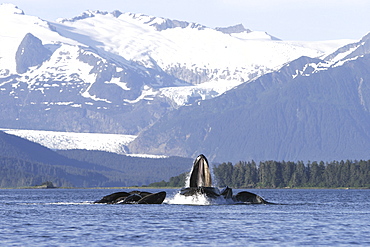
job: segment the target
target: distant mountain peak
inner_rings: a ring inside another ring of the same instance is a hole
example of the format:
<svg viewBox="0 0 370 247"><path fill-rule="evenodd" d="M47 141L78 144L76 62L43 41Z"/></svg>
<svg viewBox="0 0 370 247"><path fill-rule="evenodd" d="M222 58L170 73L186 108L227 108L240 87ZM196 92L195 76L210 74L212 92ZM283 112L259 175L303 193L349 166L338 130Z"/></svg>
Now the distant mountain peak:
<svg viewBox="0 0 370 247"><path fill-rule="evenodd" d="M360 41L353 43L351 43L339 48L338 50L324 58L325 61L330 61L335 62L348 60L349 59L353 59L363 55L370 54L370 33L367 33Z"/></svg>
<svg viewBox="0 0 370 247"><path fill-rule="evenodd" d="M188 22L187 21L173 20L168 18L158 17L143 14L129 13L123 13L117 10L111 13L111 14L116 17L123 15L123 14L141 22L146 25L154 27L158 31L162 31L167 29L178 28L192 28L200 30L202 30L206 28L207 27L198 23Z"/></svg>
<svg viewBox="0 0 370 247"><path fill-rule="evenodd" d="M0 15L13 14L17 14L24 15L24 14L23 10L19 9L16 5L7 3L2 3L4 4L0 4Z"/></svg>
<svg viewBox="0 0 370 247"><path fill-rule="evenodd" d="M157 31L162 31L167 29L178 28L185 28L189 27L195 29L202 30L206 28L206 26L200 25L202 24L187 22L185 21L173 20L165 18L159 18L153 17L150 22L146 23L149 24L151 26L155 27Z"/></svg>
<svg viewBox="0 0 370 247"><path fill-rule="evenodd" d="M176 20L172 20L167 18L151 16L149 15L132 13L128 12L124 13L118 10L114 10L113 12L101 11L94 11L88 10L77 16L69 19L61 19L57 20L61 23L68 22L74 22L76 21L94 17L98 15L111 15L116 18L118 18L123 15L125 15L142 23L146 25L154 27L158 31L162 31L168 29L180 27L181 28L188 28L188 27L200 30L203 30L206 26L196 23L184 21Z"/></svg>
<svg viewBox="0 0 370 247"><path fill-rule="evenodd" d="M370 40L370 32L368 33L362 38L360 42L366 42Z"/></svg>
<svg viewBox="0 0 370 247"><path fill-rule="evenodd" d="M246 29L242 24L237 24L237 25L226 27L216 27L215 30L219 31L226 34L237 33L245 32L249 33L252 32L250 29Z"/></svg>
<svg viewBox="0 0 370 247"><path fill-rule="evenodd" d="M58 22L62 23L67 22L74 22L80 20L86 19L88 18L95 17L97 14L106 15L109 13L106 11L98 11L100 10L94 11L88 10L86 11L85 11L79 15L72 18L64 18L58 19Z"/></svg>
<svg viewBox="0 0 370 247"><path fill-rule="evenodd" d="M275 37L271 35L266 32L257 31L253 31L244 27L243 24L237 24L237 25L226 27L216 27L215 30L223 33L235 36L247 34L247 35L251 33L255 34L260 39L279 40L281 39Z"/></svg>
<svg viewBox="0 0 370 247"><path fill-rule="evenodd" d="M115 11L111 12L112 15L117 18L124 13L122 13L122 12L118 10L113 10Z"/></svg>

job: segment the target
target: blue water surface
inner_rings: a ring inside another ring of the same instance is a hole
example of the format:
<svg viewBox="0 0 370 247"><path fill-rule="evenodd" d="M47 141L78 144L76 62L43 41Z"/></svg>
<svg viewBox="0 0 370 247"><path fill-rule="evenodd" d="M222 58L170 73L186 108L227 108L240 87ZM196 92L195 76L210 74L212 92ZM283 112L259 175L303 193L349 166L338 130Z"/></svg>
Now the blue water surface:
<svg viewBox="0 0 370 247"><path fill-rule="evenodd" d="M121 205L93 204L92 202L113 192L130 190L96 189L48 189L42 190L18 189L0 190L0 246L113 246L117 245L130 246L295 246L305 245L309 246L334 245L339 246L370 245L370 190L294 190L290 189L264 190L247 190L261 196L267 200L279 204L273 205L238 205L218 202L203 204L183 204L174 197L179 190L166 190L167 198L164 204L156 205ZM161 191L148 189L149 193Z"/></svg>

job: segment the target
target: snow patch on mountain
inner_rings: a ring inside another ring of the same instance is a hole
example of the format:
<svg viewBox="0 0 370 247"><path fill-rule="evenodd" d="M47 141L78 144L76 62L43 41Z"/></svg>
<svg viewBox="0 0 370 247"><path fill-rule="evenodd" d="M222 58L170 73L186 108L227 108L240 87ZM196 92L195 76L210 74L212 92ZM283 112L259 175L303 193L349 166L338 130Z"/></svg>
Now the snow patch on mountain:
<svg viewBox="0 0 370 247"><path fill-rule="evenodd" d="M175 107L183 106L191 102L190 99L207 100L216 97L233 88L241 84L239 81L231 81L220 80L216 81L211 81L196 85L192 86L182 87L168 87L160 89L160 94L172 100L176 105Z"/></svg>
<svg viewBox="0 0 370 247"><path fill-rule="evenodd" d="M153 100L154 98L158 93L157 91L150 87L146 85L143 88L142 93L139 97L133 100L130 100L126 99L123 101L131 104L139 102L139 101L144 99L147 100Z"/></svg>
<svg viewBox="0 0 370 247"><path fill-rule="evenodd" d="M292 75L293 79L299 76L309 76L316 73L333 68L342 66L349 62L350 62L362 57L367 54L370 54L370 34L365 35L360 41L348 44L338 49L331 54L325 57L319 62L315 63L311 63L305 64L303 68L300 70L297 69L295 74Z"/></svg>

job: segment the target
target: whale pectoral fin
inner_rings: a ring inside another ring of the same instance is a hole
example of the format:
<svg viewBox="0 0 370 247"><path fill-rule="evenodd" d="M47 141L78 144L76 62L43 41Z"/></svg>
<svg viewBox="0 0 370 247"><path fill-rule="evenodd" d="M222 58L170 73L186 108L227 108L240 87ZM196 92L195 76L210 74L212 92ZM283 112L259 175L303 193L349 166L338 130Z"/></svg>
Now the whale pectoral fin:
<svg viewBox="0 0 370 247"><path fill-rule="evenodd" d="M199 190L201 194L205 194L208 198L212 198L214 199L219 197L220 196L220 192L218 188L212 187L199 187Z"/></svg>
<svg viewBox="0 0 370 247"><path fill-rule="evenodd" d="M198 193L198 188L196 187L185 187L187 188L182 188L180 192L181 195L186 196L193 196L193 195Z"/></svg>
<svg viewBox="0 0 370 247"><path fill-rule="evenodd" d="M234 201L243 202L245 202L255 204L271 204L265 200L261 197L253 193L246 191L241 191L243 192L239 192L237 195L233 196Z"/></svg>
<svg viewBox="0 0 370 247"><path fill-rule="evenodd" d="M140 204L159 204L163 203L164 200L166 196L166 192L164 191L156 193L147 195L140 199L137 203Z"/></svg>
<svg viewBox="0 0 370 247"><path fill-rule="evenodd" d="M221 191L220 195L221 195L226 199L231 199L233 195L232 189L227 186Z"/></svg>

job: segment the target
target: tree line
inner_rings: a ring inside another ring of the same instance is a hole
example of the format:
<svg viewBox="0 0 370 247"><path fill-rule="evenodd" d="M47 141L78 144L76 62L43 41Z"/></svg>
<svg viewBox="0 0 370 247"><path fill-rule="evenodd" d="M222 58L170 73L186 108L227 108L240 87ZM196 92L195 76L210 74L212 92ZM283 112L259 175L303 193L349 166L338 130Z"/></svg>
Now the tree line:
<svg viewBox="0 0 370 247"><path fill-rule="evenodd" d="M219 187L223 187L227 186L235 188L272 188L317 187L326 188L355 187L370 188L370 160L366 161L362 160L358 161L349 161L317 162L310 162L304 163L303 161L293 162L288 162L268 161L260 162L258 166L254 161L249 162L241 161L234 165L230 162L227 162L213 166L213 184ZM178 176L172 177L167 183L163 180L160 182L149 184L149 186L156 187L184 187L188 173L183 173Z"/></svg>
<svg viewBox="0 0 370 247"><path fill-rule="evenodd" d="M323 162L310 162L304 163L303 161L293 162L264 161L259 163L258 167L254 161L248 162L239 162L234 165L229 162L214 166L213 170L217 184L221 187L226 186L237 188L275 188L314 187L325 187L329 188L348 187L370 187L370 160L366 161L362 160L358 161L343 161Z"/></svg>

